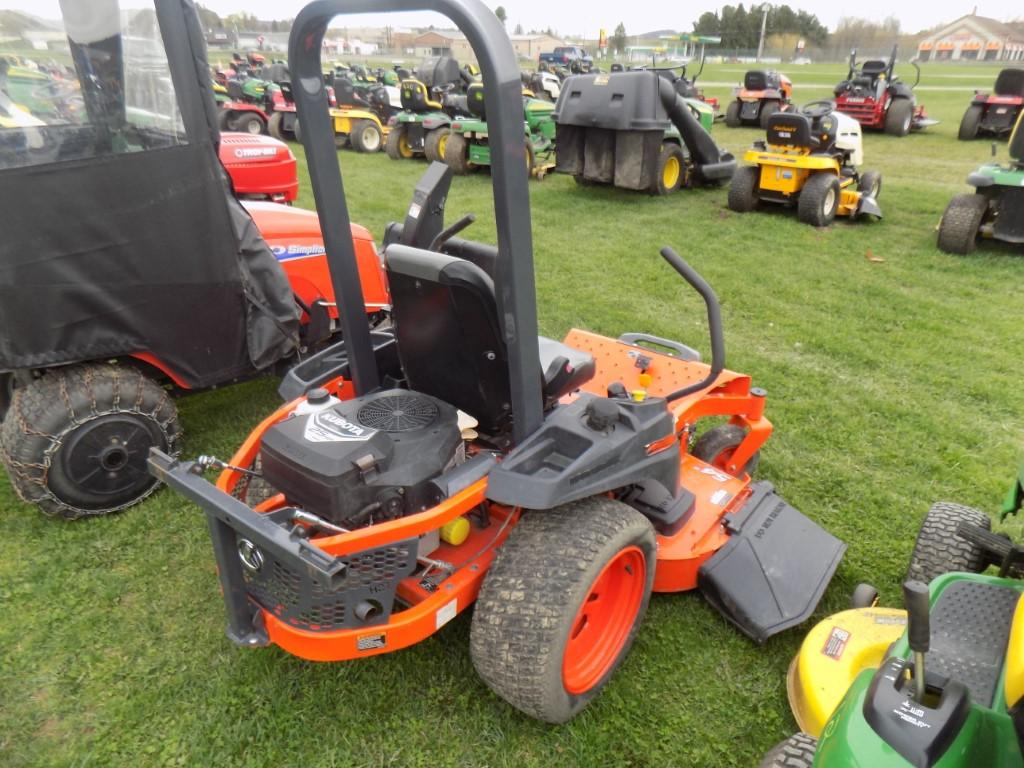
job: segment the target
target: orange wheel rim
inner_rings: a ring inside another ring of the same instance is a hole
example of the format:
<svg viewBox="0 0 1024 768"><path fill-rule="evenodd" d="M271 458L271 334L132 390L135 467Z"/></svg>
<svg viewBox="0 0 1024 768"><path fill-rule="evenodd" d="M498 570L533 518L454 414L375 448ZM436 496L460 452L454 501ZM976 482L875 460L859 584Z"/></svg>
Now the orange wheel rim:
<svg viewBox="0 0 1024 768"><path fill-rule="evenodd" d="M563 661L563 683L567 692L574 695L582 694L591 689L603 678L615 663L629 637L642 603L646 584L646 559L639 547L631 546L620 551L602 570L590 587L571 625Z"/></svg>

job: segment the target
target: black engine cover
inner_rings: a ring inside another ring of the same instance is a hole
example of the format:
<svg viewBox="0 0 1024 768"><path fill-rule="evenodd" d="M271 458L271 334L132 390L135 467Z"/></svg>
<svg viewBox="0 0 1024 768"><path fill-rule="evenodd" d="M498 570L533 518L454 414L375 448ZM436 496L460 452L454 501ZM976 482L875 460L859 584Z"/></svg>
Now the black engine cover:
<svg viewBox="0 0 1024 768"><path fill-rule="evenodd" d="M368 522L368 506L380 503L380 508L371 510L374 520L418 512L440 501L436 487L428 483L460 458L462 445L456 409L440 400L408 390L391 390L349 400L318 412L296 415L268 429L262 440L261 460L264 479L285 495L289 503L342 525L363 510L367 519L355 519L356 524Z"/></svg>

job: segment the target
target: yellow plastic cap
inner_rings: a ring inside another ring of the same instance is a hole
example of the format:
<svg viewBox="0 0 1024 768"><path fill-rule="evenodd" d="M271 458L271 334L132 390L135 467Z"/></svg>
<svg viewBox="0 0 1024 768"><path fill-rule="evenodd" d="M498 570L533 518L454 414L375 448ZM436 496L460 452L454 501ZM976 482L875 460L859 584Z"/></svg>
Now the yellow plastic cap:
<svg viewBox="0 0 1024 768"><path fill-rule="evenodd" d="M463 515L442 526L440 530L440 538L446 543L454 546L458 546L465 542L469 535L470 531L470 522Z"/></svg>

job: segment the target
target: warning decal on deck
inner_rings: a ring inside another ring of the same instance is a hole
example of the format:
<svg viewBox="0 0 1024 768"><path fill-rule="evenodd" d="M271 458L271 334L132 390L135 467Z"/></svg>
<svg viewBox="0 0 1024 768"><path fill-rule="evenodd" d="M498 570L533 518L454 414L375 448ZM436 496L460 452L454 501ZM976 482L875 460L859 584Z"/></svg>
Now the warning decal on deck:
<svg viewBox="0 0 1024 768"><path fill-rule="evenodd" d="M366 635L357 638L357 650L361 651L365 651L377 649L385 647L386 643L386 638L385 634L381 633L380 634Z"/></svg>
<svg viewBox="0 0 1024 768"><path fill-rule="evenodd" d="M837 626L832 628L832 630L822 650L823 654L836 660L840 659L846 647L851 636L850 632Z"/></svg>

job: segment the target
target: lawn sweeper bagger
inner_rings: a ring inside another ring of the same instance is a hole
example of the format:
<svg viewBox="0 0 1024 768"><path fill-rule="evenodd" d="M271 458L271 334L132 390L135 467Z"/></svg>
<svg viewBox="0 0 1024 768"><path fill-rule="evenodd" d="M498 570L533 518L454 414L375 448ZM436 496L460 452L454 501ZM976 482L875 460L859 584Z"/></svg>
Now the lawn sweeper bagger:
<svg viewBox="0 0 1024 768"><path fill-rule="evenodd" d="M272 644L307 660L349 660L400 650L432 635L475 602L470 651L478 673L495 692L522 711L548 722L565 722L600 692L630 648L652 593L700 589L731 623L758 642L803 620L813 611L846 546L781 499L767 482L753 482L749 474L772 427L763 414L766 395L748 377L725 369L721 315L713 290L668 247L661 255L706 301L713 353L710 366L682 343L635 334L617 340L574 329L563 342L538 337L527 173L523 157L522 94L516 58L500 20L478 0L394 1L388 11L437 10L458 23L480 60L487 108L498 246L454 238L473 218L444 227L443 212L451 170L434 162L417 188L403 224L391 224L384 242L394 326L373 332L358 307L359 279L347 209L320 72L321 41L334 15L379 10L378 0L325 0L302 9L292 30L290 52L305 146L332 273L341 300L344 342L295 367L281 387L293 399L257 427L213 485L201 476L203 468L225 464L210 457L192 463L152 449L150 470L206 512L227 610L229 638L246 647ZM728 421L690 441L703 417L724 417Z"/></svg>
<svg viewBox="0 0 1024 768"><path fill-rule="evenodd" d="M311 212L267 202L241 203L232 193L217 150L233 155L235 185L250 194L245 166L268 158L274 172L291 170L291 178L270 195L294 193L294 161L278 142L245 135L220 140L204 45L193 3L181 0L106 2L62 5L80 111L48 114L31 128L0 126L0 203L10 223L0 244L0 411L0 455L16 492L48 514L72 518L120 510L151 493L156 482L145 469L149 446L176 453L183 437L173 395L223 385L282 367L328 343L338 329L338 312L317 217ZM382 266L368 231L352 228L366 299L357 308L379 318L389 303Z"/></svg>
<svg viewBox="0 0 1024 768"><path fill-rule="evenodd" d="M852 768L865 765L874 768L1021 768L1024 764L1024 585L1021 581L1024 548L992 530L990 518L984 511L942 501L931 507L917 536L904 587L905 610L877 607L877 590L861 584L854 593L854 607L823 620L810 632L790 668L787 685L790 704L801 731L778 745L765 758L761 768ZM1003 506L1003 516L1017 512L1021 505L1021 478L1019 474ZM998 569L997 575L982 574L991 565Z"/></svg>
<svg viewBox="0 0 1024 768"><path fill-rule="evenodd" d="M580 185L603 184L665 196L685 187L721 184L730 179L737 165L732 155L719 149L709 133L714 119L712 107L702 101L681 96L675 88L673 74L667 70L638 70L575 76L566 82L553 115L556 125L556 172L571 174Z"/></svg>

